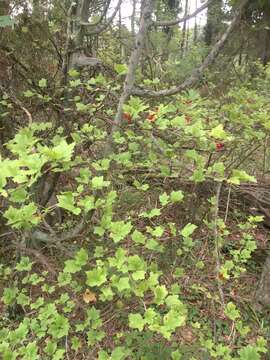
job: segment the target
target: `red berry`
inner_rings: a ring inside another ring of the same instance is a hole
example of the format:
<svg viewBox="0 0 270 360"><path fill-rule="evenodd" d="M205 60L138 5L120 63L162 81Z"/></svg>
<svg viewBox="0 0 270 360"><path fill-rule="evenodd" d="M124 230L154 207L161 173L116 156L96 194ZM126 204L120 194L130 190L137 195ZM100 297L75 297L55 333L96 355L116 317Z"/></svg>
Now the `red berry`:
<svg viewBox="0 0 270 360"><path fill-rule="evenodd" d="M124 114L123 112L123 119L127 121L129 123L133 122L132 121L132 117L130 113L125 112Z"/></svg>
<svg viewBox="0 0 270 360"><path fill-rule="evenodd" d="M216 144L216 151L220 151L224 149L224 144L219 142L217 143Z"/></svg>

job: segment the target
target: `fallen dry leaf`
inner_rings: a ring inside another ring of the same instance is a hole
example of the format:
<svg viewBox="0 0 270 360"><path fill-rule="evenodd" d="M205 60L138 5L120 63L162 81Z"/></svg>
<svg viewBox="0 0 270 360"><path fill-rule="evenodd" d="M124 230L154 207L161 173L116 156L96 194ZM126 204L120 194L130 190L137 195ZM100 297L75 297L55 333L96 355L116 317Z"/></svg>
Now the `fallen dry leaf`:
<svg viewBox="0 0 270 360"><path fill-rule="evenodd" d="M83 298L84 302L88 304L91 303L95 303L97 301L95 293L92 292L88 289L87 288L84 294L83 293Z"/></svg>

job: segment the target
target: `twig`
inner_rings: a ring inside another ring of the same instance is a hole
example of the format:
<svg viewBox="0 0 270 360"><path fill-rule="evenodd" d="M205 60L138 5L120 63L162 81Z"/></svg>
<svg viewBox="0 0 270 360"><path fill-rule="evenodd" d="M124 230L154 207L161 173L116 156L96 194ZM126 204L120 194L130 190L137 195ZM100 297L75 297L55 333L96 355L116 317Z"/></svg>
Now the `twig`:
<svg viewBox="0 0 270 360"><path fill-rule="evenodd" d="M217 284L220 296L220 299L223 307L225 307L224 293L221 284L219 280L219 274L221 266L220 263L220 256L219 247L220 247L218 230L218 226L217 222L219 213L219 205L221 190L222 186L222 182L219 182L217 186L216 195L216 201L214 215L214 234L215 250L217 279Z"/></svg>
<svg viewBox="0 0 270 360"><path fill-rule="evenodd" d="M33 122L32 116L30 112L26 109L18 98L13 94L9 92L10 93L7 93L12 102L25 112L28 118L29 127L30 126L31 126ZM6 92L6 91L3 86L0 85L0 89L4 92Z"/></svg>
<svg viewBox="0 0 270 360"><path fill-rule="evenodd" d="M183 18L171 20L165 21L167 20L153 22L153 25L156 26L173 26L189 20L194 17L208 7L209 5L213 0L210 0L204 4L199 8L194 11L194 12L183 17Z"/></svg>
<svg viewBox="0 0 270 360"><path fill-rule="evenodd" d="M68 338L66 335L65 340L65 344L66 354L67 360L71 359L69 358L68 349Z"/></svg>
<svg viewBox="0 0 270 360"><path fill-rule="evenodd" d="M226 209L224 220L224 224L226 224L228 215L229 207L231 192L231 184L229 187L227 200Z"/></svg>

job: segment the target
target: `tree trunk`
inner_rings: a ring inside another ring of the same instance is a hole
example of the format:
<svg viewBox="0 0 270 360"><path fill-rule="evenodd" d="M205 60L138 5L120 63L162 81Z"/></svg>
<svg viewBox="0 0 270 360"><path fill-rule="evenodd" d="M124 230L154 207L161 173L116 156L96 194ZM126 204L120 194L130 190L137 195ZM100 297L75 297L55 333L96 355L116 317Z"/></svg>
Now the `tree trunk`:
<svg viewBox="0 0 270 360"><path fill-rule="evenodd" d="M270 27L269 29L270 23L270 7L268 6L266 6L263 13L263 26L262 33L260 37L262 46L260 55L261 61L264 66L267 65L267 64L270 59Z"/></svg>
<svg viewBox="0 0 270 360"><path fill-rule="evenodd" d="M9 13L9 0L0 0L0 16L8 15Z"/></svg>
<svg viewBox="0 0 270 360"><path fill-rule="evenodd" d="M256 292L255 301L257 306L265 308L270 306L270 256L269 254L265 262L261 276L261 277L258 288Z"/></svg>
<svg viewBox="0 0 270 360"><path fill-rule="evenodd" d="M197 15L195 15L195 19L193 20L195 20L194 31L193 41L195 45L197 43L198 35L198 28L197 19ZM197 10L198 7L197 0L195 2L195 9Z"/></svg>
<svg viewBox="0 0 270 360"><path fill-rule="evenodd" d="M221 0L214 0L209 4L207 14L207 23L205 27L204 33L204 37L206 45L212 45L215 41L221 29L222 21L222 11L223 1Z"/></svg>
<svg viewBox="0 0 270 360"><path fill-rule="evenodd" d="M136 10L136 1L138 0L132 0L132 8L131 23L131 33L132 37L135 37L135 26Z"/></svg>
<svg viewBox="0 0 270 360"><path fill-rule="evenodd" d="M180 51L181 57L183 57L185 48L186 34L187 25L187 21L186 19L183 23L182 34L182 38L180 46ZM188 13L188 8L189 2L190 1L186 0L185 5L184 17L186 17Z"/></svg>

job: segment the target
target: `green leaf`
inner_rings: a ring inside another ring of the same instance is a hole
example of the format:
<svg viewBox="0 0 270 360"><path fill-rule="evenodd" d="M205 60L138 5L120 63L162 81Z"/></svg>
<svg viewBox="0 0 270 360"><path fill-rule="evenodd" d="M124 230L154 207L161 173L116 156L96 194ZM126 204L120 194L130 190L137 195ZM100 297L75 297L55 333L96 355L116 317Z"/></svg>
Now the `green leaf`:
<svg viewBox="0 0 270 360"><path fill-rule="evenodd" d="M156 237L160 237L162 236L164 232L164 228L162 226L158 226L154 229L150 228L152 227L147 227L148 232L153 236Z"/></svg>
<svg viewBox="0 0 270 360"><path fill-rule="evenodd" d="M68 273L70 274L75 273L81 270L83 266L87 264L88 258L88 254L86 250L82 248L76 254L74 259L66 260L65 262L65 266L63 271L64 273ZM62 285L63 287L63 282Z"/></svg>
<svg viewBox="0 0 270 360"><path fill-rule="evenodd" d="M216 139L223 140L228 138L228 136L226 132L225 132L223 128L223 124L219 124L219 125L212 129L210 133L210 137L211 136Z"/></svg>
<svg viewBox="0 0 270 360"><path fill-rule="evenodd" d="M54 354L57 348L57 343L51 340L50 339L47 343L46 347L44 349L45 353L51 356Z"/></svg>
<svg viewBox="0 0 270 360"><path fill-rule="evenodd" d="M122 240L129 234L133 227L131 222L130 221L126 223L123 221L119 221L115 222L112 222L110 227L111 231L110 236L113 240L116 243Z"/></svg>
<svg viewBox="0 0 270 360"><path fill-rule="evenodd" d="M22 353L25 355L22 358L22 360L35 360L39 359L38 350L38 348L36 344L36 341L32 342L31 342L23 349Z"/></svg>
<svg viewBox="0 0 270 360"><path fill-rule="evenodd" d="M228 180L228 182L234 184L238 185L242 182L257 182L255 177L247 174L244 170L239 170L235 169L232 171L232 175Z"/></svg>
<svg viewBox="0 0 270 360"><path fill-rule="evenodd" d="M72 77L77 77L81 74L76 70L74 69L70 69L68 73L69 76Z"/></svg>
<svg viewBox="0 0 270 360"><path fill-rule="evenodd" d="M86 196L78 202L78 206L79 205L84 208L85 211L88 212L91 210L95 209L96 208L95 204L95 200L94 196L90 196L88 195Z"/></svg>
<svg viewBox="0 0 270 360"><path fill-rule="evenodd" d="M45 78L43 78L40 80L39 81L38 85L39 83L39 87L43 88L47 87L47 80Z"/></svg>
<svg viewBox="0 0 270 360"><path fill-rule="evenodd" d="M48 329L48 334L52 335L53 337L54 338L59 339L63 337L68 335L69 329L70 327L68 319L66 318L62 315L56 314L58 315L54 316L53 321L50 325Z"/></svg>
<svg viewBox="0 0 270 360"><path fill-rule="evenodd" d="M92 329L87 332L87 340L88 346L92 346L101 341L105 337L105 333L104 331L94 330L96 329Z"/></svg>
<svg viewBox="0 0 270 360"><path fill-rule="evenodd" d="M152 209L152 210L148 212L144 212L141 214L140 215L141 217L145 217L150 219L154 217L159 216L161 214L161 210L157 208L156 208Z"/></svg>
<svg viewBox="0 0 270 360"><path fill-rule="evenodd" d="M179 350L176 350L172 352L171 355L172 360L180 360L182 359L182 355Z"/></svg>
<svg viewBox="0 0 270 360"><path fill-rule="evenodd" d="M86 284L91 287L98 286L98 287L107 281L107 273L105 269L99 267L95 269L90 271L87 271L86 273L87 277Z"/></svg>
<svg viewBox="0 0 270 360"><path fill-rule="evenodd" d="M132 273L132 278L136 281L145 279L146 272L142 270L139 270Z"/></svg>
<svg viewBox="0 0 270 360"><path fill-rule="evenodd" d="M240 314L235 305L231 302L229 302L226 306L225 310L224 311L224 312L229 318L230 319L233 321L234 321L238 318L240 318Z"/></svg>
<svg viewBox="0 0 270 360"><path fill-rule="evenodd" d="M32 268L33 262L30 261L29 257L22 257L19 263L17 263L16 268L17 271L30 271Z"/></svg>
<svg viewBox="0 0 270 360"><path fill-rule="evenodd" d="M165 191L164 193L159 196L159 200L162 206L166 206L169 202L170 197L169 196Z"/></svg>
<svg viewBox="0 0 270 360"><path fill-rule="evenodd" d="M28 98L32 97L36 94L30 90L26 90L28 91L23 92L23 95L27 98Z"/></svg>
<svg viewBox="0 0 270 360"><path fill-rule="evenodd" d="M78 264L82 266L86 265L88 260L88 253L85 249L81 248L76 254L75 256L75 260L77 263Z"/></svg>
<svg viewBox="0 0 270 360"><path fill-rule="evenodd" d="M113 285L116 287L117 287L118 291L121 292L125 290L131 289L130 288L129 277L121 277L118 281L118 282Z"/></svg>
<svg viewBox="0 0 270 360"><path fill-rule="evenodd" d="M257 349L251 345L249 345L242 349L237 353L240 355L240 360L260 360L261 358L259 354L258 353Z"/></svg>
<svg viewBox="0 0 270 360"><path fill-rule="evenodd" d="M138 244L145 244L146 238L142 233L137 230L136 230L132 233L131 237L134 242Z"/></svg>
<svg viewBox="0 0 270 360"><path fill-rule="evenodd" d="M158 305L160 305L164 303L165 299L168 294L168 292L165 286L166 285L161 285L156 287L153 292L154 292L154 302Z"/></svg>
<svg viewBox="0 0 270 360"><path fill-rule="evenodd" d="M48 159L50 161L63 163L61 162L68 162L70 161L74 151L75 143L68 144L65 139L61 139L61 140L58 145L54 146L55 147L50 148L46 146L40 147L39 148L40 153L45 155Z"/></svg>
<svg viewBox="0 0 270 360"><path fill-rule="evenodd" d="M119 346L117 347L113 350L111 354L111 358L109 359L114 360L122 360L126 359L129 354L129 352L123 347Z"/></svg>
<svg viewBox="0 0 270 360"><path fill-rule="evenodd" d="M75 206L74 202L75 202L74 198L74 194L71 192L66 192L59 195L57 195L58 202L58 206L76 215L78 215L81 213L81 209Z"/></svg>
<svg viewBox="0 0 270 360"><path fill-rule="evenodd" d="M57 350L56 351L54 355L53 354L52 360L63 360L64 358L65 353L65 349L59 349Z"/></svg>
<svg viewBox="0 0 270 360"><path fill-rule="evenodd" d="M129 314L129 327L133 329L138 329L139 331L143 331L144 325L145 327L146 322L143 318L139 313L134 313L136 314Z"/></svg>
<svg viewBox="0 0 270 360"><path fill-rule="evenodd" d="M73 336L71 339L71 345L72 343L71 347L73 351L74 350L76 353L79 350L82 345L80 340L77 336Z"/></svg>
<svg viewBox="0 0 270 360"><path fill-rule="evenodd" d="M169 330L174 331L176 328L181 326L184 325L186 318L186 317L177 311L173 310L170 310L164 317L164 326L166 326Z"/></svg>
<svg viewBox="0 0 270 360"><path fill-rule="evenodd" d="M196 225L189 223L181 230L180 234L185 238L190 237L196 229L197 227Z"/></svg>
<svg viewBox="0 0 270 360"><path fill-rule="evenodd" d="M172 191L170 195L170 199L173 203L177 202L181 202L183 200L184 196L183 192L180 190L178 191Z"/></svg>
<svg viewBox="0 0 270 360"><path fill-rule="evenodd" d="M92 185L93 189L102 189L104 187L108 187L110 183L109 181L104 181L104 177L102 176L97 176L92 179Z"/></svg>
<svg viewBox="0 0 270 360"><path fill-rule="evenodd" d="M114 68L118 75L124 75L126 74L128 70L128 66L125 64L116 64L115 63Z"/></svg>
<svg viewBox="0 0 270 360"><path fill-rule="evenodd" d="M14 287L12 288L4 288L3 294L2 298L1 298L5 305L9 305L13 303L16 298L16 297L18 293L18 288L14 288Z"/></svg>
<svg viewBox="0 0 270 360"><path fill-rule="evenodd" d="M128 270L131 271L144 270L146 267L146 265L144 261L141 257L137 255L133 255L128 257Z"/></svg>
<svg viewBox="0 0 270 360"><path fill-rule="evenodd" d="M33 226L37 225L40 221L41 220L39 216L37 214L37 207L34 203L30 203L30 204L22 206L18 209L11 206L8 209L4 214L4 218L8 219L8 225L10 225L15 228L22 228L29 229Z"/></svg>

